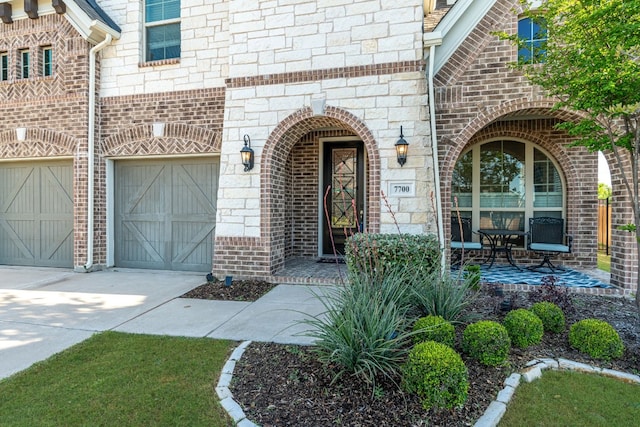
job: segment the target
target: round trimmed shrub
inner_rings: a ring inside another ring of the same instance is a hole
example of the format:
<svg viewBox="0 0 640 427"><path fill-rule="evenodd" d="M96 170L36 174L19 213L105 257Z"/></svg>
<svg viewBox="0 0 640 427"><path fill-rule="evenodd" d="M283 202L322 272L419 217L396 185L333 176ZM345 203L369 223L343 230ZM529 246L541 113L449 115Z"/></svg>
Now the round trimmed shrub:
<svg viewBox="0 0 640 427"><path fill-rule="evenodd" d="M543 337L544 329L542 320L529 310L523 309L517 309L509 312L504 318L503 323L509 334L512 344L518 347L523 348L540 343Z"/></svg>
<svg viewBox="0 0 640 427"><path fill-rule="evenodd" d="M553 303L544 301L536 303L531 307L530 311L534 313L542 321L544 330L545 331L557 333L562 332L565 328L565 317L561 308Z"/></svg>
<svg viewBox="0 0 640 427"><path fill-rule="evenodd" d="M504 326L494 321L483 320L469 325L464 329L462 343L463 351L473 358L488 366L495 366L503 363L507 360L511 344L509 334Z"/></svg>
<svg viewBox="0 0 640 427"><path fill-rule="evenodd" d="M417 394L422 400L423 408L427 411L433 407L450 409L462 406L467 400L469 385L467 368L459 354L449 346L433 341L428 341L415 345L410 352L403 370L403 385L408 392Z"/></svg>
<svg viewBox="0 0 640 427"><path fill-rule="evenodd" d="M569 342L571 346L584 353L596 359L601 359L608 360L622 356L624 349L624 345L616 330L607 322L597 319L584 319L572 325L569 332Z"/></svg>
<svg viewBox="0 0 640 427"><path fill-rule="evenodd" d="M447 321L442 316L428 315L417 320L414 326L413 331L418 333L414 337L415 344L426 341L434 341L453 347L455 342L455 329L453 325Z"/></svg>

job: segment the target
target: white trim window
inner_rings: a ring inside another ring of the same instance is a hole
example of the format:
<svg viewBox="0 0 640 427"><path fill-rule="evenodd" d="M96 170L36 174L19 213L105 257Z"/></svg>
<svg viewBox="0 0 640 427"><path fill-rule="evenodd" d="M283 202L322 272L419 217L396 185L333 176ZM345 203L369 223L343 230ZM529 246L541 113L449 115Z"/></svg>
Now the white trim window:
<svg viewBox="0 0 640 427"><path fill-rule="evenodd" d="M8 81L9 75L9 67L8 52L0 52L0 81Z"/></svg>
<svg viewBox="0 0 640 427"><path fill-rule="evenodd" d="M144 21L145 61L148 62L168 59L179 58L181 51L181 30L180 15L181 5L180 0L145 0Z"/></svg>
<svg viewBox="0 0 640 427"><path fill-rule="evenodd" d="M518 51L518 62L525 64L527 63L532 64L544 62L546 52L544 49L547 39L547 32L542 18L532 19L534 18L523 18L518 21L518 36L523 45Z"/></svg>
<svg viewBox="0 0 640 427"><path fill-rule="evenodd" d="M51 46L45 46L41 48L42 58L42 76L53 76L53 59L52 55L53 51Z"/></svg>
<svg viewBox="0 0 640 427"><path fill-rule="evenodd" d="M452 180L452 215L457 215L456 204L461 216L472 218L472 229L505 229L526 231L528 218L546 216L562 218L565 210L565 187L557 165L541 148L532 143L504 139L498 139L475 145L460 156L454 168ZM525 242L521 237L518 246L523 247Z"/></svg>
<svg viewBox="0 0 640 427"><path fill-rule="evenodd" d="M29 77L30 59L30 54L29 49L23 49L19 51L20 59L20 75L22 79L28 79Z"/></svg>

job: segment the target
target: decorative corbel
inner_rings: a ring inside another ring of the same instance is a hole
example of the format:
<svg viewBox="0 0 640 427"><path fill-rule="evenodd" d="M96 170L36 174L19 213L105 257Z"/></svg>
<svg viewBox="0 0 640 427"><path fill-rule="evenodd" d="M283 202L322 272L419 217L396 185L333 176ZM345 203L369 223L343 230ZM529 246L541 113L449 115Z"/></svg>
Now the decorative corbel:
<svg viewBox="0 0 640 427"><path fill-rule="evenodd" d="M63 0L52 0L52 6L58 15L59 14L64 14L66 11L66 5Z"/></svg>
<svg viewBox="0 0 640 427"><path fill-rule="evenodd" d="M13 22L12 19L12 7L10 3L0 3L0 19L2 19L2 22L6 24L10 24Z"/></svg>
<svg viewBox="0 0 640 427"><path fill-rule="evenodd" d="M24 10L30 19L37 19L38 17L38 4L37 0L24 0Z"/></svg>

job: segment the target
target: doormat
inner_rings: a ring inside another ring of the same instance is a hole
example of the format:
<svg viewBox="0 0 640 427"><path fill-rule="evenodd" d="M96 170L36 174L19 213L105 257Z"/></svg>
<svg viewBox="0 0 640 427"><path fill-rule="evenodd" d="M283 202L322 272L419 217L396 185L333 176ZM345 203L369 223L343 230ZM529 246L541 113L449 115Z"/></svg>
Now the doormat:
<svg viewBox="0 0 640 427"><path fill-rule="evenodd" d="M345 258L321 258L319 259L318 259L317 263L332 264L336 264L336 263L340 264L344 264L347 262L343 259Z"/></svg>

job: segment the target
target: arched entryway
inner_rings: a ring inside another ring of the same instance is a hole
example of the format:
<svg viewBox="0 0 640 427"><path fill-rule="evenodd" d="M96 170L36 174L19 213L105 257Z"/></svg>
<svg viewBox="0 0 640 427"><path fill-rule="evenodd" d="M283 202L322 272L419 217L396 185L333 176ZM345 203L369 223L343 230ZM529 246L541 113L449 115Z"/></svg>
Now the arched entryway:
<svg viewBox="0 0 640 427"><path fill-rule="evenodd" d="M315 114L311 108L300 109L281 122L271 134L266 142L261 161L261 238L268 244L271 274L275 273L283 267L286 259L292 257L311 257L320 255L327 250L327 237L323 235L324 192L336 170L346 173L341 179L349 179L346 175L350 174L359 183L354 186L345 186L345 199L353 195L356 202L361 204L355 209L359 224L374 232L379 231L380 215L380 163L377 145L371 133L359 118L342 109L326 106L321 114ZM343 162L348 166L332 169L329 165L333 162Z"/></svg>

